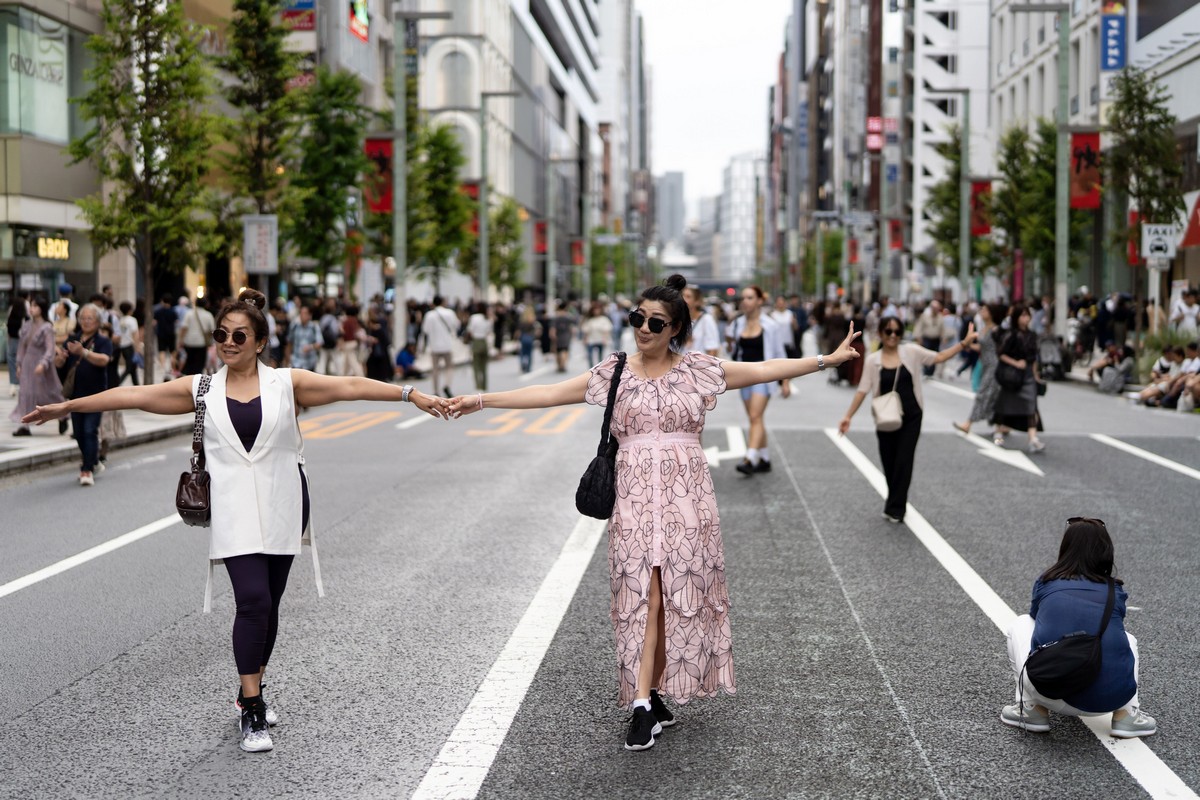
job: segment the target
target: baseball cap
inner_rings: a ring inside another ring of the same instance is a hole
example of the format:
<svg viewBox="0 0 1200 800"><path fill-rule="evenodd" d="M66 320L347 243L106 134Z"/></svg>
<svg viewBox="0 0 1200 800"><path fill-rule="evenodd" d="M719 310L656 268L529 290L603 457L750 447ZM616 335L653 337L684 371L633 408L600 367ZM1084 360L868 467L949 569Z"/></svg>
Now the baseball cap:
<svg viewBox="0 0 1200 800"><path fill-rule="evenodd" d="M65 282L59 285L58 290L60 294L68 294L73 293L73 288L71 284Z"/></svg>

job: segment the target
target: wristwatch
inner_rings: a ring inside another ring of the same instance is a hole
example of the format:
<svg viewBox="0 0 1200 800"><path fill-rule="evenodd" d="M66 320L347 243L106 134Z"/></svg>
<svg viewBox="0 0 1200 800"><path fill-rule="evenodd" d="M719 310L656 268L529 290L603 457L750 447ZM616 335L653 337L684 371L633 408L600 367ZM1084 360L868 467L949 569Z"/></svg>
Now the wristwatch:
<svg viewBox="0 0 1200 800"><path fill-rule="evenodd" d="M410 394L413 390L414 387L411 385L404 385L402 392L402 402L410 402Z"/></svg>
<svg viewBox="0 0 1200 800"><path fill-rule="evenodd" d="M825 364L823 354L819 354L816 356L817 362L817 366L819 371L823 371L826 365Z"/></svg>

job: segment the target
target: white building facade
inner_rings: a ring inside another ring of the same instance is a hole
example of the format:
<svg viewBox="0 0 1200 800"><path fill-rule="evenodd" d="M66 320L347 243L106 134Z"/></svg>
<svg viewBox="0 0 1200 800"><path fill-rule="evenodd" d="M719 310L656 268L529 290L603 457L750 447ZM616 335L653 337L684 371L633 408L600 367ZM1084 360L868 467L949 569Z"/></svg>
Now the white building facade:
<svg viewBox="0 0 1200 800"><path fill-rule="evenodd" d="M750 281L755 274L758 236L758 213L760 185L765 176L765 159L761 153L750 152L733 157L724 170L723 192L720 199L719 258L714 258L713 277L730 281Z"/></svg>

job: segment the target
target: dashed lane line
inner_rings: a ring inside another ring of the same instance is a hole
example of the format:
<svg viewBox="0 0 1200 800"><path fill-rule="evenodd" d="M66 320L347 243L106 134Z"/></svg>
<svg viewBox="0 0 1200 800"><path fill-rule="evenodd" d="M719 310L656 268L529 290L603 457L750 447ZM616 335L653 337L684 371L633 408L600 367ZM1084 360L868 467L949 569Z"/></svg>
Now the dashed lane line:
<svg viewBox="0 0 1200 800"><path fill-rule="evenodd" d="M1104 715L1097 717L1080 718L1105 747L1154 800L1200 799L1141 739L1118 740L1109 735L1111 717ZM1002 632L1006 632L1016 614L910 503L903 518L908 528ZM883 498L887 495L886 481L883 475L859 449L834 429L825 429L826 435Z"/></svg>
<svg viewBox="0 0 1200 800"><path fill-rule="evenodd" d="M182 521L177 512L110 540L0 586L0 598L9 595L132 543L157 533Z"/></svg>
<svg viewBox="0 0 1200 800"><path fill-rule="evenodd" d="M528 382L534 379L551 373L556 370L556 365L550 364L531 371L520 376L519 380L522 382Z"/></svg>
<svg viewBox="0 0 1200 800"><path fill-rule="evenodd" d="M975 399L976 393L934 379L926 384L940 389L947 392L969 399Z"/></svg>
<svg viewBox="0 0 1200 800"><path fill-rule="evenodd" d="M427 800L476 797L506 736L514 718L574 595L606 525L604 521L581 517L506 644L412 796L413 800Z"/></svg>
<svg viewBox="0 0 1200 800"><path fill-rule="evenodd" d="M407 430L432 419L432 416L428 414L422 413L420 415L396 424L394 429L401 430Z"/></svg>
<svg viewBox="0 0 1200 800"><path fill-rule="evenodd" d="M1197 470L1103 434L1090 434L1091 439L1117 449L1196 480L1200 480L1200 470Z"/></svg>

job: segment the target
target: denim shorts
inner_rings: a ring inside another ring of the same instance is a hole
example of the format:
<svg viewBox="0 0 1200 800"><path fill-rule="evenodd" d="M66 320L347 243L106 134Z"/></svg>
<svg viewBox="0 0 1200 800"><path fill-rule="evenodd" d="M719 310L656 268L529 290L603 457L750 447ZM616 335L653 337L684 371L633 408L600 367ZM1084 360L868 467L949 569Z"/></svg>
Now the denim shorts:
<svg viewBox="0 0 1200 800"><path fill-rule="evenodd" d="M777 384L771 383L762 383L743 388L740 390L742 401L747 401L755 394L766 396L768 398L773 395Z"/></svg>

